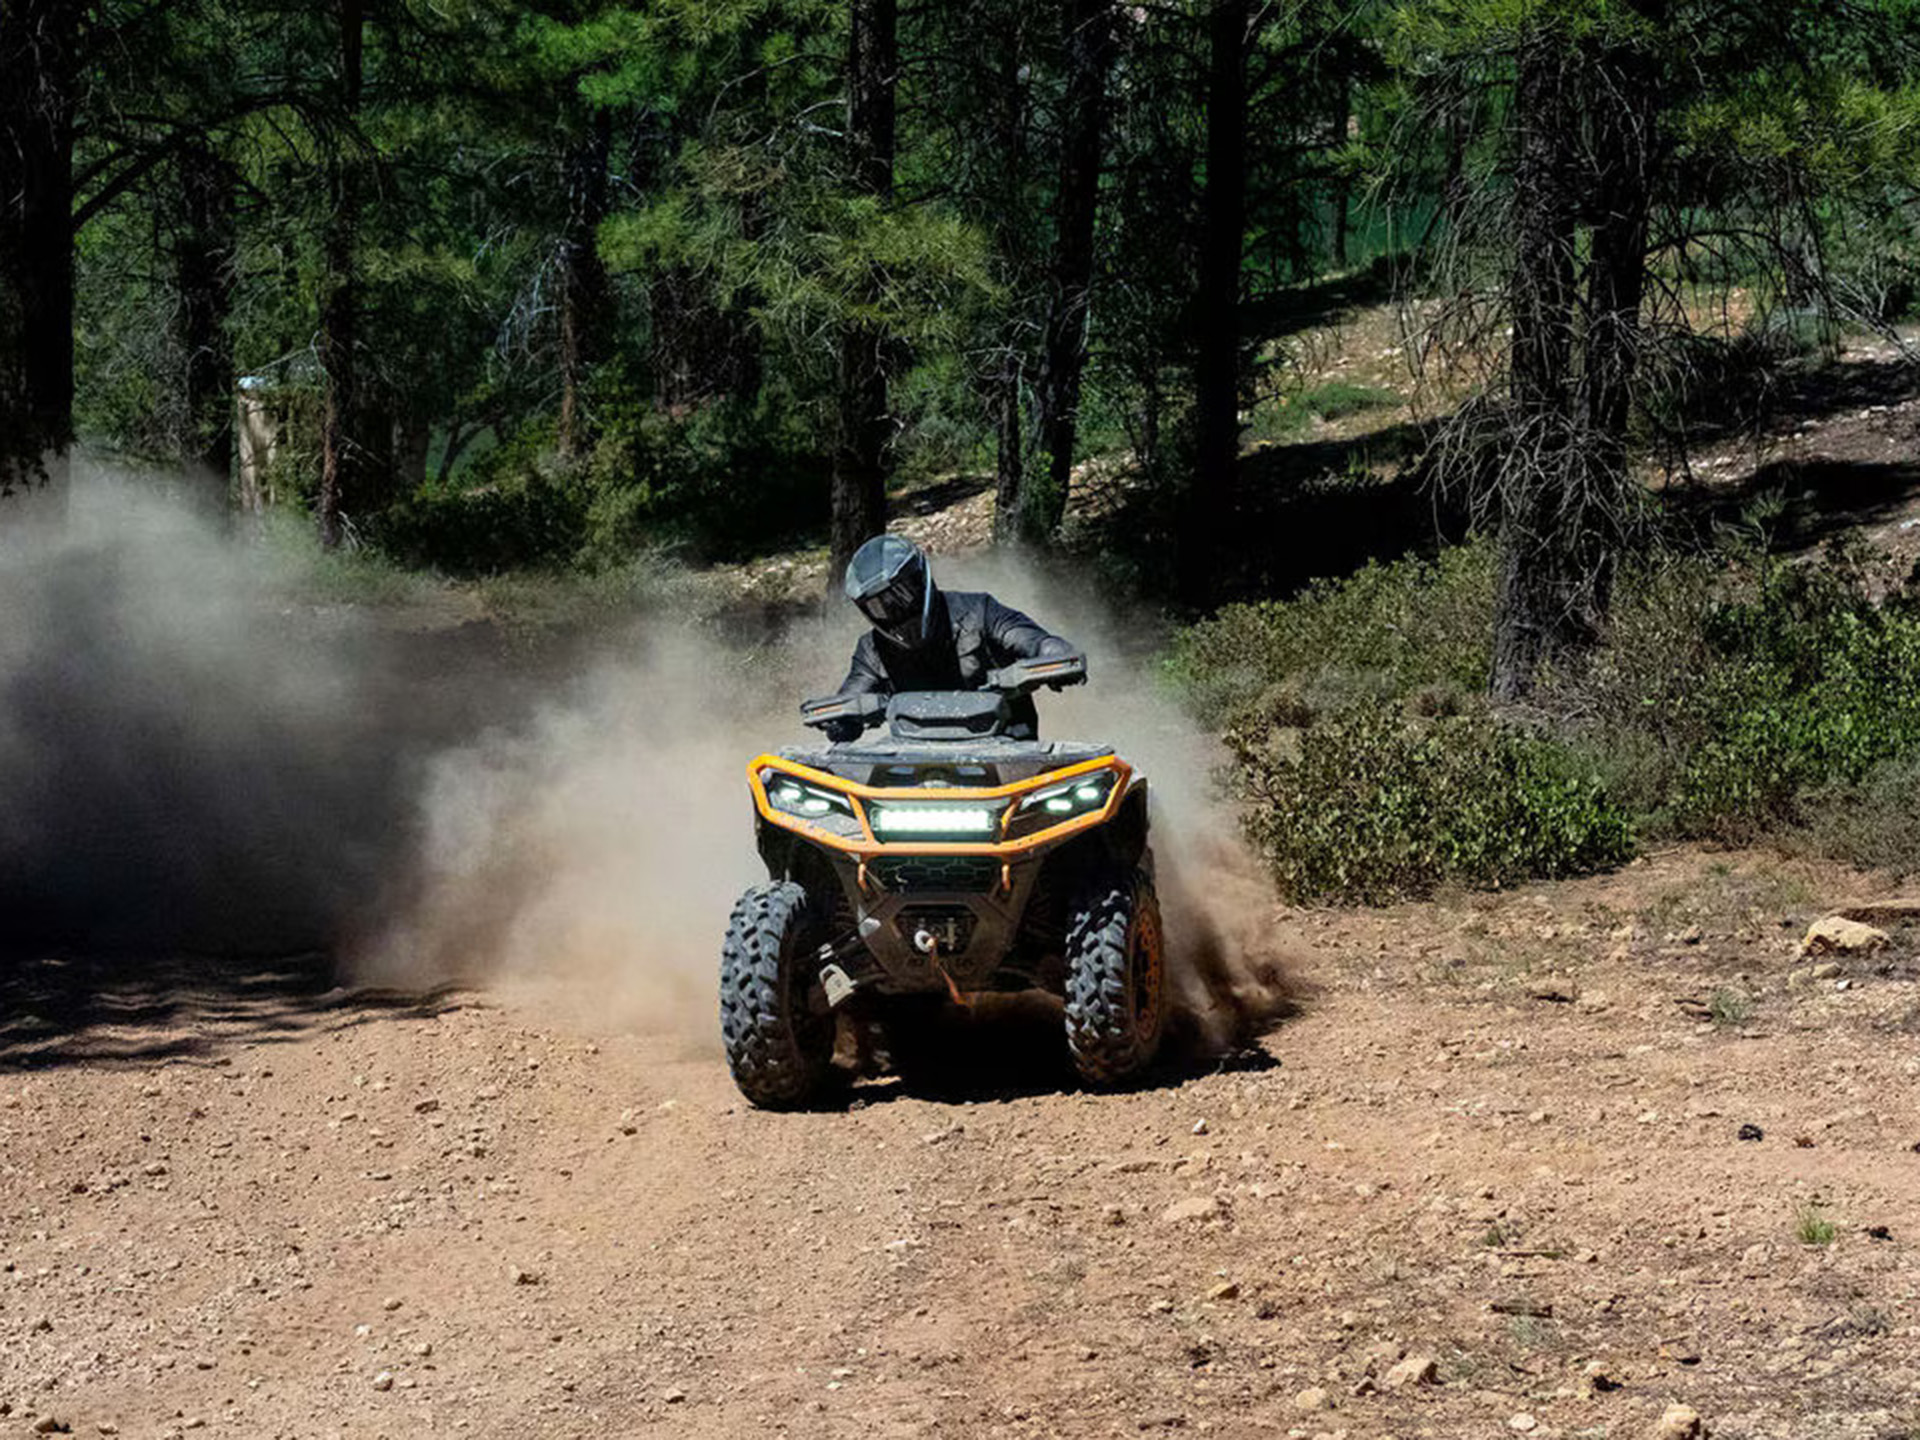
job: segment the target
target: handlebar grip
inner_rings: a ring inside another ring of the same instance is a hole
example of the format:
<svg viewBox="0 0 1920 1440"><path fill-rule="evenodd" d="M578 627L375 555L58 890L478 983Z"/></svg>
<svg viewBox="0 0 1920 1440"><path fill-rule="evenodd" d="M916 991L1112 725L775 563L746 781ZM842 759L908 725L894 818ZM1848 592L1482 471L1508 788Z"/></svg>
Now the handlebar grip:
<svg viewBox="0 0 1920 1440"><path fill-rule="evenodd" d="M1086 682L1087 670L1084 655L1077 651L1055 656L1046 656L1020 660L988 674L986 688L1024 694L1043 687L1058 689Z"/></svg>

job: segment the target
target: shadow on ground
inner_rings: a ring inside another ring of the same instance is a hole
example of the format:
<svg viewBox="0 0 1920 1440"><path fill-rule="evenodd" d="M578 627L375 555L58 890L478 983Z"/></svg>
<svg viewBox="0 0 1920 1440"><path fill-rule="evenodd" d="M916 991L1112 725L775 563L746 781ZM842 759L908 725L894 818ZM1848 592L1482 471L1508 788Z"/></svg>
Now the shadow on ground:
<svg viewBox="0 0 1920 1440"><path fill-rule="evenodd" d="M837 1103L847 1106L882 1104L909 1098L964 1105L1041 1096L1087 1089L1073 1067L1065 1044L1062 1001L1040 992L981 997L968 1008L945 1004L936 1013L920 1015L893 1037L891 1051L879 1057L891 1073L855 1084L841 1094ZM1265 1071L1281 1064L1259 1041L1298 1011L1291 1002L1270 1006L1256 1026L1222 1044L1210 1042L1177 1015L1171 1023L1157 1062L1126 1090L1173 1089L1201 1075L1229 1071Z"/></svg>
<svg viewBox="0 0 1920 1440"><path fill-rule="evenodd" d="M448 986L419 994L338 987L332 962L319 953L243 960L202 956L82 955L53 951L0 955L0 1073L85 1064L90 1066L143 1065L172 1060L216 1062L222 1051L235 1045L287 1042L394 1018L427 1018L461 1008L469 1000Z"/></svg>

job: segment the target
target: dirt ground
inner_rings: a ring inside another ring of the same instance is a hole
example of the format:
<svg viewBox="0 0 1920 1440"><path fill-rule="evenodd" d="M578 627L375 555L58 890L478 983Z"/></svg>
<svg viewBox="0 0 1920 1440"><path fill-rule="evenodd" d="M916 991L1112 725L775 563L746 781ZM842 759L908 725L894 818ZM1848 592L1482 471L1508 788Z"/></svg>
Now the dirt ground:
<svg viewBox="0 0 1920 1440"><path fill-rule="evenodd" d="M1675 852L1606 878L1377 913L1275 911L1304 990L1296 1012L1231 1064L1177 1066L1137 1094L1079 1094L1046 1062L1054 1036L1030 1018L971 1024L978 1062L931 1096L872 1080L831 1113L773 1116L740 1103L709 1034L639 1034L585 1022L595 997L548 987L416 998L331 992L308 961L207 983L203 967L41 960L42 997L0 1023L0 1434L304 1436L1106 1436L1170 1430L1230 1436L1644 1436L1679 1401L1722 1437L1891 1439L1920 1433L1920 927L1892 924L1893 946L1812 981L1796 945L1809 920L1885 892L1867 879L1764 857ZM77 1024L36 1025L68 986L97 997Z"/></svg>

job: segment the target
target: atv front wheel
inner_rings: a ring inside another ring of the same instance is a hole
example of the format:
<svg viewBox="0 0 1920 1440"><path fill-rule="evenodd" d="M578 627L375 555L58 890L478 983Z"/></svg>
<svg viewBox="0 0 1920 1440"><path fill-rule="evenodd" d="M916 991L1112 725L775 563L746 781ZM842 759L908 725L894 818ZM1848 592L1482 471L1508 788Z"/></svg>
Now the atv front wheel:
<svg viewBox="0 0 1920 1440"><path fill-rule="evenodd" d="M818 1096L830 1076L836 1029L830 1012L815 1013L809 998L815 980L808 967L817 928L805 889L796 883L782 882L754 886L744 893L733 912L724 944L720 980L721 1027L730 1070L740 1091L754 1105L772 1110L803 1107Z"/></svg>
<svg viewBox="0 0 1920 1440"><path fill-rule="evenodd" d="M1078 893L1069 918L1066 947L1065 1027L1069 1050L1080 1076L1091 1084L1113 1086L1135 1079L1152 1061L1158 1049L1165 1021L1165 970L1159 909L1151 877L1145 870L1095 872Z"/></svg>

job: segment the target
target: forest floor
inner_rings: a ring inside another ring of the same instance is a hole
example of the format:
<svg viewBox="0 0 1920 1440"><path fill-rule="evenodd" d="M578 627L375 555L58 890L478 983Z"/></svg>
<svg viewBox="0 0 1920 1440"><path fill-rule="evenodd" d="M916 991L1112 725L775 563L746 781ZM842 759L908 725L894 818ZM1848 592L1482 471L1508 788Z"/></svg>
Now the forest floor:
<svg viewBox="0 0 1920 1440"><path fill-rule="evenodd" d="M1724 1440L1884 1440L1920 1436L1920 916L1892 880L1768 853L1677 849L1598 878L1370 911L1269 908L1244 916L1290 959L1291 1013L1229 1063L1175 1062L1137 1092L1089 1095L1064 1079L1048 1018L1025 1011L964 1021L960 1063L930 1090L868 1080L821 1114L753 1112L734 1093L708 1021L634 1020L586 981L557 977L419 995L341 990L325 956L263 964L37 953L0 975L0 1435L265 1436L981 1436L1646 1437L1678 1403ZM1798 486L1809 541L1850 528L1920 551L1915 405L1869 353L1829 404L1754 447L1698 457L1708 484ZM1815 973L1799 942L1811 921L1845 910L1875 917L1892 941ZM952 496L923 517L971 543L978 496ZM464 602L431 623L471 622Z"/></svg>

